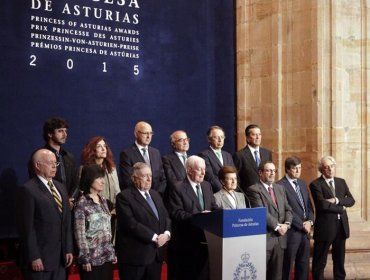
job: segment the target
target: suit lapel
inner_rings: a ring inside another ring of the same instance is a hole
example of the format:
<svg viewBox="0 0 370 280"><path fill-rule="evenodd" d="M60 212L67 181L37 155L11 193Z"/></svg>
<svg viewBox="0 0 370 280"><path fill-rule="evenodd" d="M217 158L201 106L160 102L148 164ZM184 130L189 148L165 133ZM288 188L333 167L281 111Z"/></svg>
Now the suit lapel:
<svg viewBox="0 0 370 280"><path fill-rule="evenodd" d="M56 203L51 193L50 192L40 179L36 179L38 180L38 186L42 193L44 197L48 200L52 207L53 208L60 214L60 212ZM58 187L58 190L61 195L61 192ZM63 196L62 199L63 201ZM64 208L64 203L63 206ZM54 185L55 187L55 184Z"/></svg>
<svg viewBox="0 0 370 280"><path fill-rule="evenodd" d="M227 195L223 190L221 194L223 195L221 197L222 201L232 209L235 207L231 204L231 203L227 196ZM235 201L236 203L236 205L238 205L237 201Z"/></svg>
<svg viewBox="0 0 370 280"><path fill-rule="evenodd" d="M271 205L278 213L278 209L275 205L270 195L266 189L264 185L263 186L261 182L260 184L259 184L262 195L266 198L265 199L269 201L269 205ZM276 193L275 188L274 188L273 188L275 196L276 199L278 204L279 204L279 203ZM274 187L274 185L272 186Z"/></svg>
<svg viewBox="0 0 370 280"><path fill-rule="evenodd" d="M154 217L156 219L157 219L156 217L145 198L143 197L139 191L140 190L134 189L131 190L131 191L136 200L146 209L148 213Z"/></svg>
<svg viewBox="0 0 370 280"><path fill-rule="evenodd" d="M198 210L201 211L202 211L200 206L198 198L191 185L189 181L188 182L185 186L185 191L189 198L194 202L197 207ZM204 193L203 192L203 197L204 197ZM206 207L206 203L205 201L205 205ZM202 190L203 191L203 187Z"/></svg>
<svg viewBox="0 0 370 280"><path fill-rule="evenodd" d="M252 154L248 146L246 146L245 149L246 156L250 164L253 168L256 173L258 174L258 172L257 168L256 163ZM260 156L261 158L261 155ZM261 159L262 161L262 158Z"/></svg>
<svg viewBox="0 0 370 280"><path fill-rule="evenodd" d="M220 160L215 153L210 147L209 150L209 155L213 162L214 160L215 164L216 162L218 166L222 168L222 162L221 164Z"/></svg>

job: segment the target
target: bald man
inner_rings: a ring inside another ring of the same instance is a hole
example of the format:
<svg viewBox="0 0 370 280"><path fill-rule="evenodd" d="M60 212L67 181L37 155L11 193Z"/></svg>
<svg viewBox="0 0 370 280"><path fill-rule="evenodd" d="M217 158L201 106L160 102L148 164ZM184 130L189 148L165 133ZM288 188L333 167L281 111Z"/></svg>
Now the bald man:
<svg viewBox="0 0 370 280"><path fill-rule="evenodd" d="M71 215L65 186L53 179L56 173L58 164L54 153L47 149L40 149L35 152L32 158L32 164L35 172L35 176L24 184L20 190L18 196L18 203L17 220L20 239L20 262L23 274L25 279L39 279L66 280L66 267L70 266L73 260L72 249Z"/></svg>
<svg viewBox="0 0 370 280"><path fill-rule="evenodd" d="M151 141L154 133L150 124L141 120L135 126L134 133L135 143L121 152L120 157L120 185L122 190L128 187L134 187L131 177L133 172L133 165L138 162L145 162L151 167L152 175L152 189L156 190L163 196L166 186L166 179L164 171L160 151L150 146Z"/></svg>

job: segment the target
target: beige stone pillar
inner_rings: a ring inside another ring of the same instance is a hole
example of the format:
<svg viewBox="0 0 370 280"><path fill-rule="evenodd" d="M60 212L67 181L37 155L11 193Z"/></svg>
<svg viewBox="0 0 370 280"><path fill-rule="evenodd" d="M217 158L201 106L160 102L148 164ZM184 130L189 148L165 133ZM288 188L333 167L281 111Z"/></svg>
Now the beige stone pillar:
<svg viewBox="0 0 370 280"><path fill-rule="evenodd" d="M283 176L283 162L287 155L298 155L303 161L303 179L309 182L318 176L316 161L322 156L329 154L337 158L337 176L345 178L356 200L355 206L348 210L352 235L347 242L346 266L348 279L359 279L370 278L370 228L368 203L370 197L368 187L370 182L369 169L369 142L370 50L370 0L236 0L237 67L237 137L238 148L245 146L244 128L252 122L261 125L263 136L263 145L273 150L274 161L280 169L279 177ZM331 277L331 265L330 260L326 272L327 277Z"/></svg>

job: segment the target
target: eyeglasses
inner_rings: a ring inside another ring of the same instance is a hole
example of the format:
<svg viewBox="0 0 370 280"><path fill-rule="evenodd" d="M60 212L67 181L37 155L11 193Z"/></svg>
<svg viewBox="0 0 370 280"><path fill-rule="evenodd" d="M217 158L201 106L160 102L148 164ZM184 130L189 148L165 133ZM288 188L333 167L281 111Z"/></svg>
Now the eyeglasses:
<svg viewBox="0 0 370 280"><path fill-rule="evenodd" d="M181 138L174 141L177 143L181 143L190 142L190 138Z"/></svg>
<svg viewBox="0 0 370 280"><path fill-rule="evenodd" d="M138 131L140 134L148 136L153 136L154 134L154 132L146 132Z"/></svg>
<svg viewBox="0 0 370 280"><path fill-rule="evenodd" d="M278 170L276 169L264 169L264 172L269 173L277 173Z"/></svg>
<svg viewBox="0 0 370 280"><path fill-rule="evenodd" d="M335 165L333 164L331 165L324 166L322 167L324 171L325 170L334 169L335 167Z"/></svg>
<svg viewBox="0 0 370 280"><path fill-rule="evenodd" d="M46 161L42 162L37 162L40 164L45 164L49 166L53 166L58 167L60 164L60 162Z"/></svg>

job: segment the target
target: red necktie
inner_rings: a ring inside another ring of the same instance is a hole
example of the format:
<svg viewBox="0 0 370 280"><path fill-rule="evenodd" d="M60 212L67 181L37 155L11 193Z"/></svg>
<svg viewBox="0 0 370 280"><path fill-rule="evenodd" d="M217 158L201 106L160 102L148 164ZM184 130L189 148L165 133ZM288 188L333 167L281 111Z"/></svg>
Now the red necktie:
<svg viewBox="0 0 370 280"><path fill-rule="evenodd" d="M277 207L276 197L275 197L273 189L271 185L268 187L269 196L270 195L275 206Z"/></svg>

